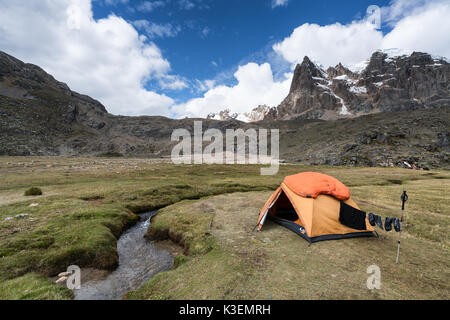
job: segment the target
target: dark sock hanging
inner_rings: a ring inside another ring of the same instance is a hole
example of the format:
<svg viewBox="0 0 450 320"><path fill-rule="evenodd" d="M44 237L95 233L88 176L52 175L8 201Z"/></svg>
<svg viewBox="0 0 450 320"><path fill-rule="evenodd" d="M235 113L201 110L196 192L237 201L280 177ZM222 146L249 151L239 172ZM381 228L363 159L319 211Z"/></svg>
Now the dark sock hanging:
<svg viewBox="0 0 450 320"><path fill-rule="evenodd" d="M383 225L382 218L380 216L376 215L374 215L375 221L378 227L383 230Z"/></svg>
<svg viewBox="0 0 450 320"><path fill-rule="evenodd" d="M373 213L369 213L368 216L369 222L371 226L375 226L376 223L375 218Z"/></svg>
<svg viewBox="0 0 450 320"><path fill-rule="evenodd" d="M386 232L387 231L391 231L392 229L392 225L394 221L394 218L392 218L386 217L384 227Z"/></svg>
<svg viewBox="0 0 450 320"><path fill-rule="evenodd" d="M402 231L401 230L401 224L400 219L396 218L394 220L394 228L396 232Z"/></svg>

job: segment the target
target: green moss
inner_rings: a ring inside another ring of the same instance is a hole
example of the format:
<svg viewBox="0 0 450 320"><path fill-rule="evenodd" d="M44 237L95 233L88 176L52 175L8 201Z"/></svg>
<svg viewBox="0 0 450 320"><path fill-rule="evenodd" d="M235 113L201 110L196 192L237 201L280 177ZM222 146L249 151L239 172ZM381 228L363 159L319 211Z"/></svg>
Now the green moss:
<svg viewBox="0 0 450 320"><path fill-rule="evenodd" d="M189 258L186 256L182 254L181 254L174 256L173 268L175 269L188 261Z"/></svg>
<svg viewBox="0 0 450 320"><path fill-rule="evenodd" d="M59 214L47 216L47 219L36 228L27 232L20 232L0 240L0 278L13 278L32 271L51 276L65 270L70 264L76 264L82 267L94 267L102 269L112 269L118 264L118 258L116 246L117 239L124 230L138 221L139 217L118 205L111 205L95 206L88 202L73 199L69 201L52 201L48 203L41 203L35 210L32 216L44 215L57 208ZM25 209L17 204L17 208L11 207L9 213L17 212Z"/></svg>
<svg viewBox="0 0 450 320"><path fill-rule="evenodd" d="M154 240L159 240L170 239L174 242L179 244L184 247L184 251L190 255L203 254L211 250L214 246L209 229L214 213L212 212L206 212L201 208L196 208L188 212L183 208L186 208L186 203L192 203L195 201L187 200L176 203L169 207L160 210L156 216L152 220L152 222L145 236Z"/></svg>
<svg viewBox="0 0 450 320"><path fill-rule="evenodd" d="M43 194L41 189L37 187L32 187L28 189L24 192L25 197L26 196L34 196L41 195Z"/></svg>

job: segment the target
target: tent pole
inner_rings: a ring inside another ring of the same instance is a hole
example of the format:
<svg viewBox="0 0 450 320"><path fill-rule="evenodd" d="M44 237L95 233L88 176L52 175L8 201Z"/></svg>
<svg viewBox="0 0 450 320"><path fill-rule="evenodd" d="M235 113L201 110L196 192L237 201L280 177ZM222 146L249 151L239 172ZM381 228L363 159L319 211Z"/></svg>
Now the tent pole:
<svg viewBox="0 0 450 320"><path fill-rule="evenodd" d="M401 216L400 221L400 229L399 233L398 244L396 260L396 264L398 264L399 260L400 251L401 239L401 235L403 227L402 226L404 218L404 213L405 203L408 199L408 197L406 193L406 190L404 190L401 196L402 204Z"/></svg>

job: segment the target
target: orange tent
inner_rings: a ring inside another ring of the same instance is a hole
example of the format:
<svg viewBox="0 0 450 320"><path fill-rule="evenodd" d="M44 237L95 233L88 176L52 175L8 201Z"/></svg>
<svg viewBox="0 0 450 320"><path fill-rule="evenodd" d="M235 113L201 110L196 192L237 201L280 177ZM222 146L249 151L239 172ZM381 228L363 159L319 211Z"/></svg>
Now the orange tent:
<svg viewBox="0 0 450 320"><path fill-rule="evenodd" d="M305 172L286 177L281 185L270 197L261 211L258 222L258 231L261 231L264 222L268 218L300 235L311 243L316 241L367 236L374 236L374 230L369 222L365 212L361 211L357 205L350 197L350 191L345 185L336 179L324 174L313 172Z"/></svg>

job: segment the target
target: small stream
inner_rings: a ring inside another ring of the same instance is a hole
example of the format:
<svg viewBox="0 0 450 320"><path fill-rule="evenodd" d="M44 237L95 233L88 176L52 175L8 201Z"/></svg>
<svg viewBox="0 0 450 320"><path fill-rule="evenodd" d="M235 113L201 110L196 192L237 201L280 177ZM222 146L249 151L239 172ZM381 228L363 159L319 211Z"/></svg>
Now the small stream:
<svg viewBox="0 0 450 320"><path fill-rule="evenodd" d="M150 222L151 217L156 214L156 211L152 211L140 215L141 219L138 223L123 233L120 237L117 244L117 248L119 256L119 266L103 280L95 280L81 283L81 289L75 291L75 300L116 300L121 299L124 294L131 290L136 290L152 277L160 272L170 270L173 265L173 256L166 250L156 247L152 242L144 237Z"/></svg>

